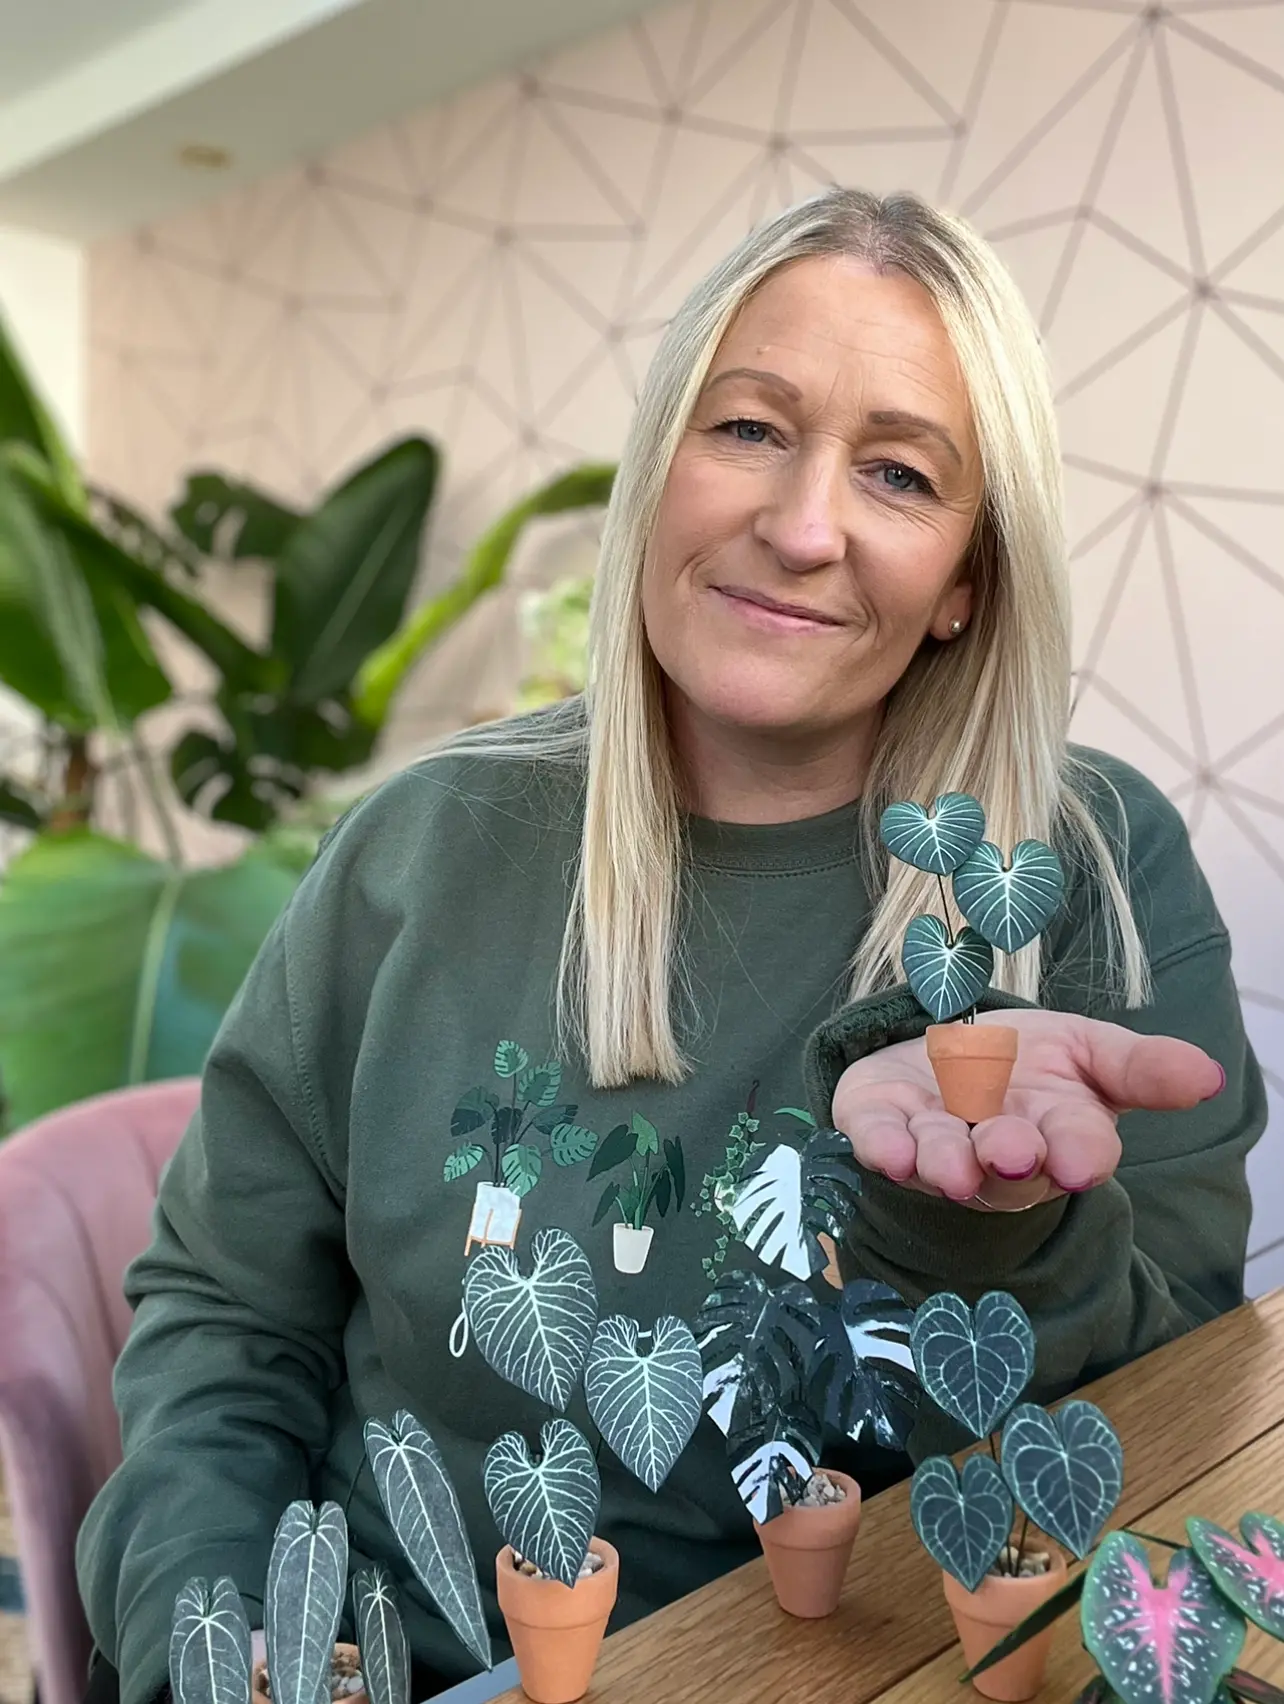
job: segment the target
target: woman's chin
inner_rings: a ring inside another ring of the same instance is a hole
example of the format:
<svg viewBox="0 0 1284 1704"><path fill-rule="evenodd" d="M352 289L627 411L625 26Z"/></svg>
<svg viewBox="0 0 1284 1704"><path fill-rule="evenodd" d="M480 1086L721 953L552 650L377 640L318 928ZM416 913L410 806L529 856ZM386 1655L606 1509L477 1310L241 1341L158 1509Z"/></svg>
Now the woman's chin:
<svg viewBox="0 0 1284 1704"><path fill-rule="evenodd" d="M683 693L692 711L703 721L725 728L759 733L765 738L804 738L833 726L832 698L828 715L825 709L825 694L799 692L797 679L779 682L734 677L700 682L696 691Z"/></svg>

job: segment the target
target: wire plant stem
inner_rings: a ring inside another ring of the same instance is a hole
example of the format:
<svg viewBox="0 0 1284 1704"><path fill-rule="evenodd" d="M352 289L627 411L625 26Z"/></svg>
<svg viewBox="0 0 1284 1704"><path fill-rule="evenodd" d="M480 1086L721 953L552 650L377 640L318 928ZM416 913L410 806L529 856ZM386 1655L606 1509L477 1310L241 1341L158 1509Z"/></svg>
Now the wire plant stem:
<svg viewBox="0 0 1284 1704"><path fill-rule="evenodd" d="M1013 1564L1013 1574L1019 1576L1029 1525L1029 1516L1023 1512L1023 1522L1018 1544L1016 1557Z"/></svg>

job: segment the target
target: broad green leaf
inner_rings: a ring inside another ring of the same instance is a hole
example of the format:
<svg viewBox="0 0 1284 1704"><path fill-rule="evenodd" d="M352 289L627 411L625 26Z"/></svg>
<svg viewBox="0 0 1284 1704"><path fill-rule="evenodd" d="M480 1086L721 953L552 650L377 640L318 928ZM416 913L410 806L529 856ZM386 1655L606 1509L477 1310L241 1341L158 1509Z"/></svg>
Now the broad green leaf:
<svg viewBox="0 0 1284 1704"><path fill-rule="evenodd" d="M916 1310L911 1331L911 1347L916 1369L926 1394L947 1414L959 1421L979 1440L990 1435L1016 1404L1034 1373L1035 1341L1029 1318L1016 1300L1004 1291L990 1291L980 1297L974 1312L961 1297L945 1291L928 1297Z"/></svg>
<svg viewBox="0 0 1284 1704"><path fill-rule="evenodd" d="M468 1091L457 1104L451 1119L451 1134L453 1138L459 1139L491 1123L498 1109L497 1097L490 1091L480 1086Z"/></svg>
<svg viewBox="0 0 1284 1704"><path fill-rule="evenodd" d="M331 1660L347 1586L348 1532L340 1505L328 1501L319 1508L306 1501L294 1501L287 1508L278 1525L270 1555L264 1601L264 1630L274 1699L299 1704L329 1704Z"/></svg>
<svg viewBox="0 0 1284 1704"><path fill-rule="evenodd" d="M386 450L351 476L287 534L276 561L271 653L289 667L289 697L296 703L316 702L348 688L366 659L395 632L419 568L423 530L436 485L438 454L424 439L409 438Z"/></svg>
<svg viewBox="0 0 1284 1704"><path fill-rule="evenodd" d="M965 1461L961 1476L949 1457L935 1457L925 1460L913 1474L910 1504L911 1519L921 1541L935 1562L963 1585L967 1591L974 1593L997 1559L1011 1533L1015 1504L998 1466L988 1456L974 1455Z"/></svg>
<svg viewBox="0 0 1284 1704"><path fill-rule="evenodd" d="M887 807L880 820L880 832L884 845L893 856L919 870L945 877L957 870L982 841L985 829L985 814L977 800L968 794L950 793L936 798L931 815L915 802L900 802Z"/></svg>
<svg viewBox="0 0 1284 1704"><path fill-rule="evenodd" d="M550 1578L574 1587L592 1538L600 1505L601 1485L593 1453L586 1440L568 1421L554 1418L542 1426L540 1460L533 1460L526 1440L517 1431L504 1434L489 1448L483 1464L484 1490L495 1522L506 1543Z"/></svg>
<svg viewBox="0 0 1284 1704"><path fill-rule="evenodd" d="M233 1581L227 1576L215 1580L212 1589L205 1578L194 1578L186 1584L176 1599L169 1649L170 1688L174 1704L244 1704L250 1693L252 1665L251 1631L244 1605Z"/></svg>
<svg viewBox="0 0 1284 1704"><path fill-rule="evenodd" d="M680 1211L685 1197L686 1181L685 1161L680 1138L665 1138L664 1149L668 1173L672 1180L675 1199L675 1211Z"/></svg>
<svg viewBox="0 0 1284 1704"><path fill-rule="evenodd" d="M565 1167L580 1163L593 1153L597 1142L596 1134L591 1130L571 1124L564 1123L556 1126L551 1133L552 1156L558 1166Z"/></svg>
<svg viewBox="0 0 1284 1704"><path fill-rule="evenodd" d="M90 493L90 515L105 537L121 549L157 572L177 571L189 579L197 579L203 567L203 556L180 536L164 534L139 510L111 492L95 488Z"/></svg>
<svg viewBox="0 0 1284 1704"><path fill-rule="evenodd" d="M861 1181L849 1140L835 1131L822 1131L810 1137L801 1151L785 1142L770 1150L739 1187L729 1210L740 1238L767 1266L779 1266L796 1279L805 1280L824 1270L828 1258L818 1239L823 1234L841 1241L856 1210Z"/></svg>
<svg viewBox="0 0 1284 1704"><path fill-rule="evenodd" d="M654 1125L640 1114L635 1112L632 1117L631 1126L635 1139L635 1152L638 1157L657 1154L659 1150L658 1134Z"/></svg>
<svg viewBox="0 0 1284 1704"><path fill-rule="evenodd" d="M783 1107L776 1110L775 1116L789 1116L813 1129L816 1129L816 1122L812 1114L804 1109L793 1107Z"/></svg>
<svg viewBox="0 0 1284 1704"><path fill-rule="evenodd" d="M367 1420L364 1430L365 1445L382 1505L400 1546L414 1572L462 1643L485 1668L491 1668L491 1650L475 1564L456 1492L439 1447L412 1413L401 1409L389 1426L375 1420Z"/></svg>
<svg viewBox="0 0 1284 1704"><path fill-rule="evenodd" d="M443 1173L445 1182L456 1181L471 1171L485 1159L485 1150L477 1144L463 1144L448 1155L444 1163Z"/></svg>
<svg viewBox="0 0 1284 1704"><path fill-rule="evenodd" d="M506 1184L520 1198L530 1191L539 1180L542 1169L542 1157L538 1149L528 1144L516 1144L505 1148L501 1158L501 1170Z"/></svg>
<svg viewBox="0 0 1284 1704"><path fill-rule="evenodd" d="M701 1414L703 1373L700 1353L690 1327L673 1315L658 1319L644 1349L639 1348L640 1328L637 1322L620 1314L600 1320L589 1353L583 1381L589 1413L603 1438L628 1469L654 1492L658 1491L696 1429Z"/></svg>
<svg viewBox="0 0 1284 1704"><path fill-rule="evenodd" d="M1019 1404L1004 1426L1001 1449L1002 1474L1021 1507L1040 1528L1082 1560L1096 1542L1122 1490L1123 1452L1116 1432L1100 1409L1090 1402L1075 1399L1051 1414L1034 1404Z"/></svg>
<svg viewBox="0 0 1284 1704"><path fill-rule="evenodd" d="M505 1079L515 1076L526 1069L529 1063L529 1057L525 1050L513 1041L505 1040L498 1044L494 1058L494 1070L499 1077Z"/></svg>
<svg viewBox="0 0 1284 1704"><path fill-rule="evenodd" d="M538 1067L527 1065L518 1075L518 1094L523 1104L528 1107L548 1108L554 1105L561 1085L562 1067L559 1061L549 1061Z"/></svg>
<svg viewBox="0 0 1284 1704"><path fill-rule="evenodd" d="M1247 1513L1241 1518L1239 1539L1209 1521L1195 1517L1188 1519L1187 1528L1192 1548L1221 1591L1258 1626L1278 1640L1284 1641L1284 1522L1258 1513Z"/></svg>
<svg viewBox="0 0 1284 1704"><path fill-rule="evenodd" d="M411 1704L411 1674L409 1649L390 1576L384 1567L377 1565L371 1568L359 1570L353 1580L353 1591L358 1647L360 1653L363 1687L370 1704Z"/></svg>
<svg viewBox="0 0 1284 1704"><path fill-rule="evenodd" d="M1062 904L1065 888L1064 872L1055 852L1038 840L1025 840L1014 846L1010 866L1006 866L1000 848L989 842L982 842L954 874L953 893L962 914L986 943L1007 953L1014 953L1037 937Z"/></svg>
<svg viewBox="0 0 1284 1704"><path fill-rule="evenodd" d="M564 474L520 502L493 524L474 547L456 581L443 592L416 608L397 631L362 663L352 691L357 714L372 726L382 726L392 700L413 668L430 649L482 597L502 581L513 547L528 521L535 517L606 504L616 471L613 466L583 466Z"/></svg>
<svg viewBox="0 0 1284 1704"><path fill-rule="evenodd" d="M523 1274L514 1250L489 1246L473 1257L467 1269L464 1286L464 1307L474 1340L484 1359L502 1377L555 1410L564 1409L581 1375L597 1318L597 1297L590 1263L575 1240L559 1229L542 1229L532 1238L530 1276Z"/></svg>
<svg viewBox="0 0 1284 1704"><path fill-rule="evenodd" d="M612 1169L634 1156L636 1137L630 1126L621 1124L615 1127L597 1147L588 1174L590 1180L604 1172Z"/></svg>
<svg viewBox="0 0 1284 1704"><path fill-rule="evenodd" d="M613 1182L606 1186L592 1220L592 1225L597 1227L616 1204L619 1196L619 1186Z"/></svg>
<svg viewBox="0 0 1284 1704"><path fill-rule="evenodd" d="M672 1189L671 1177L666 1169L655 1177L652 1184L652 1199L661 1218L666 1216L670 1204Z"/></svg>
<svg viewBox="0 0 1284 1704"><path fill-rule="evenodd" d="M182 497L170 510L170 518L180 535L204 555L227 561L252 559L274 561L304 516L249 484L228 479L218 472L200 471L188 475Z"/></svg>
<svg viewBox="0 0 1284 1704"><path fill-rule="evenodd" d="M974 1006L988 987L993 970L993 948L975 931L966 927L952 942L944 921L933 915L922 915L914 919L906 931L901 959L908 983L918 1001L937 1023L944 1023Z"/></svg>
<svg viewBox="0 0 1284 1704"><path fill-rule="evenodd" d="M532 1128L544 1134L550 1135L560 1125L573 1123L578 1111L577 1104L565 1104L547 1106L533 1115L530 1121Z"/></svg>
<svg viewBox="0 0 1284 1704"><path fill-rule="evenodd" d="M56 484L68 501L83 508L85 499L83 483L74 457L26 370L15 343L0 314L0 444L17 443L28 447L47 463Z"/></svg>
<svg viewBox="0 0 1284 1704"><path fill-rule="evenodd" d="M136 1082L198 1073L225 1012L272 924L296 886L297 871L270 847L255 848L233 865L182 872L128 845L80 831L40 837L12 862L0 887L0 1068L16 1124L85 1097Z"/></svg>

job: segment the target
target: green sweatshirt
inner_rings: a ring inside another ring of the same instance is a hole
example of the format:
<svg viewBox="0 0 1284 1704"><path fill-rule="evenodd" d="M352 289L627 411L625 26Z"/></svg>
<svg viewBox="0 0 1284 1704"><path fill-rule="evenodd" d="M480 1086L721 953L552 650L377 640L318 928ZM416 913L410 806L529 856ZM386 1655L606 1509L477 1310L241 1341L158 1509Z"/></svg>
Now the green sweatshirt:
<svg viewBox="0 0 1284 1704"><path fill-rule="evenodd" d="M409 1407L440 1444L461 1498L499 1659L507 1653L491 1565L501 1542L482 1494L481 1458L500 1431L519 1427L533 1442L549 1411L497 1377L474 1346L451 1355L478 1183L522 1188L519 1256L541 1226L568 1231L591 1259L601 1315L626 1312L647 1328L663 1313L693 1321L715 1278L738 1267L765 1272L719 1214L720 1189L772 1146L827 1122L837 1073L867 1046L926 1027L903 993L843 1008L845 972L871 906L856 850L856 806L783 826L689 824L686 1033L696 1068L686 1084L594 1091L579 1060L553 1055L552 989L578 835L580 788L572 774L513 761L455 757L424 762L384 784L331 834L260 954L220 1031L205 1072L201 1108L163 1179L151 1243L126 1282L137 1317L115 1377L125 1458L91 1508L78 1545L78 1571L96 1646L122 1671L122 1704L143 1704L164 1686L173 1597L190 1575L232 1575L257 1625L273 1529L287 1501L301 1496L347 1503L354 1568L373 1558L392 1568L415 1658L450 1683L474 1668L398 1554L363 1458L361 1422ZM1265 1096L1231 983L1229 942L1176 811L1126 765L1099 758L1126 805L1132 888L1155 976L1154 1004L1115 1020L1196 1041L1226 1068L1225 1092L1191 1113L1125 1116L1118 1180L1018 1216L981 1215L870 1179L844 1258L848 1269L888 1281L913 1303L932 1290L1007 1287L1028 1307L1039 1338L1035 1398L1046 1400L1240 1303L1250 1209L1244 1158L1265 1125ZM618 1627L750 1559L757 1545L727 1468L723 1436L706 1417L657 1495L603 1452L600 1533L622 1552ZM616 1270L612 1211L598 1218L605 1185L629 1181L629 1166L590 1179L589 1149L621 1125L655 1133L653 1169L681 1148L686 1196L650 1213L653 1237L641 1274ZM1067 911L1052 931L1047 1006L1094 1013L1090 917L1074 882ZM906 1457L853 1447L852 1466L868 1492L905 1474ZM494 1136L515 1115L524 1129L500 1172ZM566 1416L593 1437L580 1393Z"/></svg>

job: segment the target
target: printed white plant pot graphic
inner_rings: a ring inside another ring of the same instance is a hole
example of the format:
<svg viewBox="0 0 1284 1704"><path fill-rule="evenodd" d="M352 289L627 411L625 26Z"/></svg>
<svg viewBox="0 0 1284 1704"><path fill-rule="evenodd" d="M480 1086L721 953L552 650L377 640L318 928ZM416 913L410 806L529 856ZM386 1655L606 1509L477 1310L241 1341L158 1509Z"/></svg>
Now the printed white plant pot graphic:
<svg viewBox="0 0 1284 1704"><path fill-rule="evenodd" d="M645 1267L654 1234L654 1227L646 1226L639 1229L617 1222L613 1228L613 1247L614 1263L616 1270L624 1274L634 1275L642 1272Z"/></svg>
<svg viewBox="0 0 1284 1704"><path fill-rule="evenodd" d="M465 1249L466 1257L475 1246L515 1247L522 1214L520 1195L502 1185L480 1182L477 1186Z"/></svg>

